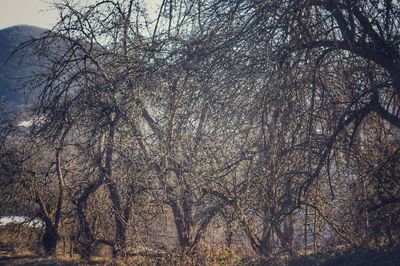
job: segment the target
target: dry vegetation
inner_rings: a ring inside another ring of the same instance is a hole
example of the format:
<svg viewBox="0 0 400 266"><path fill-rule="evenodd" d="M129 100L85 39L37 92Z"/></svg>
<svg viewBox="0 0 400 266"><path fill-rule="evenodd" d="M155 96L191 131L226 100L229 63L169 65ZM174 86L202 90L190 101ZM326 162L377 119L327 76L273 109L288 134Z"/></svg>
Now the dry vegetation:
<svg viewBox="0 0 400 266"><path fill-rule="evenodd" d="M34 254L54 255L63 251L64 242L82 262L102 258L100 263L186 265L279 264L316 264L398 263L397 247L400 240L400 7L399 1L307 0L224 1L218 0L161 0L157 19L150 19L141 0L100 1L84 6L74 1L64 0L54 3L60 12L60 19L53 29L19 47L17 53L34 52L25 59L35 65L36 72L19 84L34 100L26 111L30 118L30 127L20 127L4 107L1 111L0 198L8 207L41 219L44 225L39 237L29 238L29 245L39 245Z"/></svg>

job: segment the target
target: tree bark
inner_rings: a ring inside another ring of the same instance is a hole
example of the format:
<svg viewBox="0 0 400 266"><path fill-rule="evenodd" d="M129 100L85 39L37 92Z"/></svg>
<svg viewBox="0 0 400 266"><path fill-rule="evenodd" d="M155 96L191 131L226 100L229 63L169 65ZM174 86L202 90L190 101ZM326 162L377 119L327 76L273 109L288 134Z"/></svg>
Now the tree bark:
<svg viewBox="0 0 400 266"><path fill-rule="evenodd" d="M40 216L43 221L45 225L44 232L41 241L46 254L50 256L55 256L57 244L60 238L59 233L59 225L61 221L62 215L62 211L64 195L64 179L63 174L61 168L61 149L56 149L56 170L58 181L59 193L55 210L53 212L49 210L39 192L36 192L36 202L38 203L40 212ZM55 212L54 217L52 216Z"/></svg>

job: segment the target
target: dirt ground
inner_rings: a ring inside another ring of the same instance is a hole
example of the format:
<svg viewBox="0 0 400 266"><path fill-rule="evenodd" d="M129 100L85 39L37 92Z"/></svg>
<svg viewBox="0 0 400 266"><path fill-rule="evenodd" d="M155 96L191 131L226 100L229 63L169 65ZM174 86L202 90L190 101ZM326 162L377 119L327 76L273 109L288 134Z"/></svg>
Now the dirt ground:
<svg viewBox="0 0 400 266"><path fill-rule="evenodd" d="M79 265L78 263L70 261L61 261L58 259L51 258L47 258L35 256L31 256L27 255L29 256L6 256L0 257L0 265L8 265L12 266L23 265Z"/></svg>

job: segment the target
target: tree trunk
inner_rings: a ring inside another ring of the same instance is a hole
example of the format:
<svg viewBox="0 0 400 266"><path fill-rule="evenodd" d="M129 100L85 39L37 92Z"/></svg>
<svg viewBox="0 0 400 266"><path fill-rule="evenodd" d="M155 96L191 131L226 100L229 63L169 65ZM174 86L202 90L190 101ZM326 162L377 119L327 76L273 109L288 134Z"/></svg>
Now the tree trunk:
<svg viewBox="0 0 400 266"><path fill-rule="evenodd" d="M113 163L112 159L114 151L114 142L116 122L117 118L113 115L111 115L110 120L110 126L109 133L106 150L104 170L105 176L107 183L107 188L109 192L110 198L112 202L114 219L115 223L115 232L114 245L112 253L113 258L116 258L119 254L119 253L125 249L126 230L125 226L123 222L123 215L121 207L121 198L119 194L117 185L113 179Z"/></svg>
<svg viewBox="0 0 400 266"><path fill-rule="evenodd" d="M80 238L79 242L81 249L81 255L82 259L86 260L90 259L91 254L93 253L93 249L94 237L91 231L90 226L85 213L87 205L88 200L90 195L97 191L98 188L102 185L104 181L102 177L101 177L88 186L84 191L79 198L77 202L76 207L80 230L79 234Z"/></svg>
<svg viewBox="0 0 400 266"><path fill-rule="evenodd" d="M119 253L125 249L125 237L126 239L125 232L126 232L125 227L122 220L121 205L120 195L119 194L115 183L110 180L108 181L107 187L110 194L110 196L112 203L114 215L115 227L115 238L114 245L112 253L113 258L116 258L119 254Z"/></svg>
<svg viewBox="0 0 400 266"><path fill-rule="evenodd" d="M55 256L56 254L56 249L58 241L60 238L57 230L52 223L45 222L45 231L42 237L42 244L46 254L50 256Z"/></svg>
<svg viewBox="0 0 400 266"><path fill-rule="evenodd" d="M56 149L56 169L58 181L59 189L59 193L55 211L54 212L55 214L53 218L52 213L46 205L41 196L39 192L36 192L36 201L39 205L41 219L42 219L45 225L44 232L41 240L44 249L47 255L52 256L56 255L56 250L57 244L60 238L58 230L61 221L62 215L62 210L64 194L64 181L62 172L61 167L61 149Z"/></svg>
<svg viewBox="0 0 400 266"><path fill-rule="evenodd" d="M274 232L272 222L270 225L264 224L264 230L263 235L260 241L258 252L259 256L265 261L269 261L273 256L274 238Z"/></svg>
<svg viewBox="0 0 400 266"><path fill-rule="evenodd" d="M187 233L191 230L187 228L186 229L186 224L184 220L185 218L182 211L178 204L178 201L174 199L170 199L168 203L170 206L172 210L178 238L180 248L185 249L189 248L190 246L190 237Z"/></svg>
<svg viewBox="0 0 400 266"><path fill-rule="evenodd" d="M293 246L294 236L293 216L291 213L289 216L284 219L284 231L283 233L284 239L282 239L282 241L283 249L288 252L290 256L293 256L294 254Z"/></svg>

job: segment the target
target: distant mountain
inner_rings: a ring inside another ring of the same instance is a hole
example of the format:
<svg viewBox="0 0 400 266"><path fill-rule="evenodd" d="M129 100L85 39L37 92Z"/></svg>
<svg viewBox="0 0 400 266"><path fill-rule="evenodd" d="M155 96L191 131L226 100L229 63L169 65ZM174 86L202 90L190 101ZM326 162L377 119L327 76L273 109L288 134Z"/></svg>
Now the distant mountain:
<svg viewBox="0 0 400 266"><path fill-rule="evenodd" d="M33 72L34 67L23 62L21 54L10 58L11 53L22 43L31 39L32 38L37 38L47 30L38 27L26 25L19 25L3 29L0 30L0 98L8 102L10 107L13 109L18 109L23 105L26 100L22 91L17 91L17 85L19 80ZM25 54L24 56L29 56L29 54Z"/></svg>

